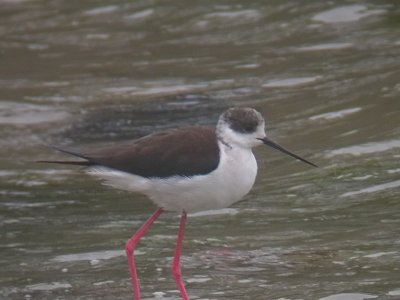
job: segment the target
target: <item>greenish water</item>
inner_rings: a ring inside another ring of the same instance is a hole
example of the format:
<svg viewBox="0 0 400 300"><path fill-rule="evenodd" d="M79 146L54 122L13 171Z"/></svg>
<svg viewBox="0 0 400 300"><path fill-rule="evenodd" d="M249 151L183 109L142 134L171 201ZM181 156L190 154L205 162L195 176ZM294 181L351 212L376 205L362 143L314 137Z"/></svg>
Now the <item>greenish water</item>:
<svg viewBox="0 0 400 300"><path fill-rule="evenodd" d="M182 267L190 299L279 299L291 300L400 299L400 162L400 62L399 5L394 1L226 1L218 3L195 1L6 1L2 0L0 7L0 299L132 299L131 288L124 250L125 242L156 208L144 197L110 189L72 167L35 164L35 160L63 157L44 145L53 144L75 149L96 147L134 138L162 129L191 124L213 124L224 109L237 105L254 106L266 116L269 135L288 148L322 166L316 170L267 148L256 149L260 170L256 184L245 200L226 210L189 216ZM179 220L176 213L164 214L140 244L137 261L143 296L147 299L180 299L169 270Z"/></svg>

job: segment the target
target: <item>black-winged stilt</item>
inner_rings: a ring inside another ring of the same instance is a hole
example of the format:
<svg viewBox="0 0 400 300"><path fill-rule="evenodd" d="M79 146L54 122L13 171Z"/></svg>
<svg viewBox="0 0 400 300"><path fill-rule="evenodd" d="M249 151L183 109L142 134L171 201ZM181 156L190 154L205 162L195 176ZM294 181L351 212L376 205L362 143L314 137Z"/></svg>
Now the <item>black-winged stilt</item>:
<svg viewBox="0 0 400 300"><path fill-rule="evenodd" d="M254 147L265 144L306 163L316 167L313 163L293 153L267 138L265 131L265 120L259 112L251 108L236 107L228 109L219 118L216 128L201 126L185 127L149 135L125 144L113 146L90 152L77 152L55 148L60 151L82 159L73 161L40 161L42 162L68 164L84 166L87 173L99 177L109 185L119 189L142 193L152 200L159 208L126 243L126 249L135 299L140 300L140 292L134 257L134 252L138 242L164 210L177 211L181 213L180 225L173 259L172 272L183 300L189 299L181 277L180 258L187 216L187 213L228 207L245 196L253 186L257 172L257 163L252 151Z"/></svg>

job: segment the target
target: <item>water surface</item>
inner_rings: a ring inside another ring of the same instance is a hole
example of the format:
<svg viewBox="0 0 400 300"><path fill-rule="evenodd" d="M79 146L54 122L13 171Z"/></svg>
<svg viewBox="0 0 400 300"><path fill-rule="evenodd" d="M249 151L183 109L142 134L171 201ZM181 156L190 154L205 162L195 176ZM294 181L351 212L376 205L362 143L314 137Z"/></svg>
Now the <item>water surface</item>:
<svg viewBox="0 0 400 300"><path fill-rule="evenodd" d="M244 105L256 107L266 116L269 135L290 149L322 166L317 170L266 148L256 150L260 170L255 187L244 201L222 211L201 213L189 217L183 259L183 273L191 299L306 299L342 300L373 299L400 299L400 205L399 200L400 160L400 62L399 5L392 1L233 1L217 3L172 1L16 1L0 1L0 238L0 298L8 299L131 299L131 288L124 250L124 243L156 208L144 197L111 190L72 167L35 164L35 160L63 157L44 145L53 144L75 149L92 148L135 138L156 131L189 124L214 124L220 113L229 106ZM169 271L179 218L174 212L163 215L139 246L137 261L143 296L147 299L180 299Z"/></svg>

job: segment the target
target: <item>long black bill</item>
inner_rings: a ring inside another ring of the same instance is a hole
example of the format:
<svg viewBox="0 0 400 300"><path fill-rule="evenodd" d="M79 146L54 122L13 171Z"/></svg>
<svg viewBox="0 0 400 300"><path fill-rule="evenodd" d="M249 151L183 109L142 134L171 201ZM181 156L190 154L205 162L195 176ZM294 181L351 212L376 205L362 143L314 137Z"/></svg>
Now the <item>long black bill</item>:
<svg viewBox="0 0 400 300"><path fill-rule="evenodd" d="M312 166L317 167L318 167L317 165L297 155L293 153L271 140L266 137L264 138L259 138L264 144L269 146L282 152L286 154L304 162Z"/></svg>

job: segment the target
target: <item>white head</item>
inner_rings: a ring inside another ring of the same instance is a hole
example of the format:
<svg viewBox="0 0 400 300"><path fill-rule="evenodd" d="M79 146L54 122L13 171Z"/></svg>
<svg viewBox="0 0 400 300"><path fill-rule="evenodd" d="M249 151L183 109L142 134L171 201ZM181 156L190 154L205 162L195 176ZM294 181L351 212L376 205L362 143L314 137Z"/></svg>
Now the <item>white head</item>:
<svg viewBox="0 0 400 300"><path fill-rule="evenodd" d="M316 167L316 165L305 159L291 152L268 138L265 132L265 121L261 114L253 108L241 107L234 107L236 108L231 108L224 112L220 117L217 124L217 136L232 147L240 147L250 149L261 144L265 144L299 160Z"/></svg>

